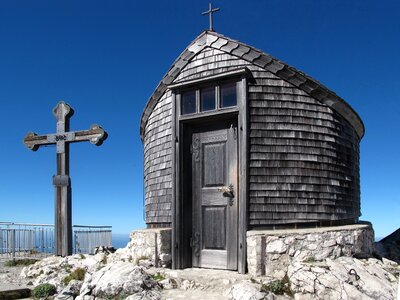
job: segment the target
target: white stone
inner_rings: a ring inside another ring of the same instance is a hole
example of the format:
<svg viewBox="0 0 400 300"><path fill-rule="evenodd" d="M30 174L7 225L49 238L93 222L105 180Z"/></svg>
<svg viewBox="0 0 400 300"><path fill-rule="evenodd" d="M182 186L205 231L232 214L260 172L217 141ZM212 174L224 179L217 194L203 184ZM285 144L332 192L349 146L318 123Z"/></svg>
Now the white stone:
<svg viewBox="0 0 400 300"><path fill-rule="evenodd" d="M80 290L83 283L83 281L73 280L72 279L69 283L61 292L57 297L56 299L69 299L70 297L74 297L80 294Z"/></svg>
<svg viewBox="0 0 400 300"><path fill-rule="evenodd" d="M310 294L304 298L316 296L320 299L340 299L343 295L347 295L344 299L394 299L395 295L395 286L398 282L392 282L390 279L393 275L383 269L379 263L347 257L341 257L334 260L327 259L326 264L329 268L324 268L317 266L309 266L300 262L290 265L288 269L288 274L292 289L295 294L299 294L295 298L301 299L300 295L304 296Z"/></svg>
<svg viewBox="0 0 400 300"><path fill-rule="evenodd" d="M289 236L287 237L286 237L284 241L286 245L293 245L291 244L295 243L296 239L294 236Z"/></svg>
<svg viewBox="0 0 400 300"><path fill-rule="evenodd" d="M266 293L262 292L260 292L258 287L256 285L249 283L237 283L239 284L234 284L231 288L228 295L233 300L258 300L263 299L266 295Z"/></svg>
<svg viewBox="0 0 400 300"><path fill-rule="evenodd" d="M317 245L313 243L309 244L308 244L307 248L312 251L317 249Z"/></svg>
<svg viewBox="0 0 400 300"><path fill-rule="evenodd" d="M266 246L266 252L269 253L275 253L280 254L285 253L287 249L287 245L281 240L276 240L269 242Z"/></svg>
<svg viewBox="0 0 400 300"><path fill-rule="evenodd" d="M163 289L169 290L170 289L176 289L178 286L177 282L176 281L176 280L168 278L165 279L160 281L159 283L162 285Z"/></svg>
<svg viewBox="0 0 400 300"><path fill-rule="evenodd" d="M160 300L161 298L161 294L159 291L155 291L149 290L151 291L143 291L143 292L128 296L125 300Z"/></svg>
<svg viewBox="0 0 400 300"><path fill-rule="evenodd" d="M143 268L136 266L131 263L118 262L107 266L96 272L92 276L89 282L87 282L87 286L82 286L81 293L84 287L92 288L91 294L97 297L104 297L115 296L123 292L128 295L142 292L145 285L149 288L158 288L158 283L153 280L144 272Z"/></svg>
<svg viewBox="0 0 400 300"><path fill-rule="evenodd" d="M332 239L326 239L328 240L324 241L323 246L324 248L331 247L335 246L336 244L336 240Z"/></svg>

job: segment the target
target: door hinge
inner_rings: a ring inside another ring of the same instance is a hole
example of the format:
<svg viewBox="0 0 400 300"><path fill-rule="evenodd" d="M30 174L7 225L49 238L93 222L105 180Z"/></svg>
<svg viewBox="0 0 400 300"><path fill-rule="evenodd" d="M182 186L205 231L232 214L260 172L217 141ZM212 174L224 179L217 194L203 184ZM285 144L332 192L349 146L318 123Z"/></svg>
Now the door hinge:
<svg viewBox="0 0 400 300"><path fill-rule="evenodd" d="M191 248L193 248L193 239L194 238L190 237L190 243L189 243Z"/></svg>

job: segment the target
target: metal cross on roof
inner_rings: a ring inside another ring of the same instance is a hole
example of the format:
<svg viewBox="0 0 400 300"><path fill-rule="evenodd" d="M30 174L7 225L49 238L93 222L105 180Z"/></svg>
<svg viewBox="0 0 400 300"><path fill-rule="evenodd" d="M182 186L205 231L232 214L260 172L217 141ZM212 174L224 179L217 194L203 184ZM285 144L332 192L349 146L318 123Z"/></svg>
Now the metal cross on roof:
<svg viewBox="0 0 400 300"><path fill-rule="evenodd" d="M98 125L92 125L89 130L77 131L69 131L69 120L75 111L68 105L61 100L53 110L53 113L57 120L57 129L55 134L39 135L30 131L24 139L24 144L31 150L36 151L41 146L55 144L57 155L57 175L52 177L55 188L55 237L56 255L65 256L72 254L72 241L71 200L72 196L71 191L71 184L69 174L69 144L74 142L89 141L93 144L97 145L101 145L103 141L107 138L107 133Z"/></svg>
<svg viewBox="0 0 400 300"><path fill-rule="evenodd" d="M209 17L209 21L210 25L209 30L212 31L213 31L213 13L214 13L220 10L219 8L212 8L212 4L210 1L209 6L209 10L205 12L202 13L202 15L207 15L208 13Z"/></svg>

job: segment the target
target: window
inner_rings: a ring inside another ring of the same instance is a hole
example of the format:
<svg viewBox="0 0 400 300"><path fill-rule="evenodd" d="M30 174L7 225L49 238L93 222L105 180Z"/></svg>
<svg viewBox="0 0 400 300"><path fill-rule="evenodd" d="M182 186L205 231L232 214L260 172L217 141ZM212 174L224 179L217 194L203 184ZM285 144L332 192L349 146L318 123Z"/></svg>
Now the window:
<svg viewBox="0 0 400 300"><path fill-rule="evenodd" d="M221 85L221 107L227 107L236 106L237 102L236 89L236 84L234 83L229 83L227 84Z"/></svg>
<svg viewBox="0 0 400 300"><path fill-rule="evenodd" d="M182 114L188 114L195 113L196 111L196 91L194 90L190 91L188 91L182 94Z"/></svg>
<svg viewBox="0 0 400 300"><path fill-rule="evenodd" d="M191 89L181 93L181 115L192 114L198 112L203 112L216 110L231 107L237 106L237 82L229 82L218 85L211 85L198 88Z"/></svg>
<svg viewBox="0 0 400 300"><path fill-rule="evenodd" d="M201 89L200 92L200 111L207 111L216 109L216 99L215 94L216 96L215 89L217 89L213 86L211 87L206 87Z"/></svg>

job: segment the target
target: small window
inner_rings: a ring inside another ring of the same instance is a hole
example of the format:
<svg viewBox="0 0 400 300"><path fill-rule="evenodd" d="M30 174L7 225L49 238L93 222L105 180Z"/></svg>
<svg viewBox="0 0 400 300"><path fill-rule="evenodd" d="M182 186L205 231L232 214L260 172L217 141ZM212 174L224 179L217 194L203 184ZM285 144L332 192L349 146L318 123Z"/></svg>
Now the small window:
<svg viewBox="0 0 400 300"><path fill-rule="evenodd" d="M197 113L216 111L227 108L235 107L238 101L237 96L237 89L236 91L237 82L225 82L221 84L216 83L204 86L195 87L189 90L184 90L181 94L180 101L181 111L181 115L185 115Z"/></svg>
<svg viewBox="0 0 400 300"><path fill-rule="evenodd" d="M221 85L220 90L221 88L221 108L235 106L237 105L237 98L236 87L236 83L229 83Z"/></svg>
<svg viewBox="0 0 400 300"><path fill-rule="evenodd" d="M215 92L215 87L213 86L211 87L206 87L201 89L200 92L200 111L207 111L216 109Z"/></svg>
<svg viewBox="0 0 400 300"><path fill-rule="evenodd" d="M182 114L188 114L195 113L196 111L196 92L194 89L193 91L189 91L182 94L182 102L181 100L182 105L181 110L182 110Z"/></svg>

